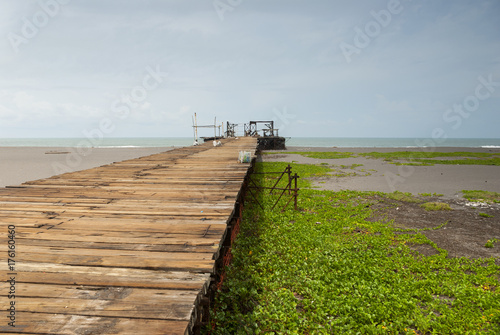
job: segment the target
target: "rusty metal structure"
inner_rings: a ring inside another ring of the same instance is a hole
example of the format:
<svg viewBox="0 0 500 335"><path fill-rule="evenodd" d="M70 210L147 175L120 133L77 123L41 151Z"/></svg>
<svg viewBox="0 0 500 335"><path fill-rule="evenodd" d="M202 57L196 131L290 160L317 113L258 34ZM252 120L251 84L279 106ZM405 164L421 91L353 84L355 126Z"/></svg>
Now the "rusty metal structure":
<svg viewBox="0 0 500 335"><path fill-rule="evenodd" d="M267 137L279 136L278 135L278 129L274 129L274 121L251 121L247 124L245 124L245 136L260 136L259 132L262 132L262 136ZM264 128L260 129L258 127L259 124L263 124Z"/></svg>
<svg viewBox="0 0 500 335"><path fill-rule="evenodd" d="M258 137L258 150L286 150L286 138L279 136L279 130L274 127L274 120L266 121L250 121L247 123L242 124L232 123L228 121L226 123L226 129L224 132L224 124L218 126L215 118L213 125L197 125L196 113L193 119L194 139L195 145L198 145L198 128L209 128L214 129L214 136L206 137L201 137L205 142L210 141L216 141L224 137L226 138L243 137ZM238 130L243 126L243 134ZM222 135L221 136L221 130L222 128Z"/></svg>
<svg viewBox="0 0 500 335"><path fill-rule="evenodd" d="M237 130L238 124L232 123L231 124L228 120L226 126L226 137L237 137Z"/></svg>
<svg viewBox="0 0 500 335"><path fill-rule="evenodd" d="M263 190L270 190L269 194L271 195L278 191L279 197L275 200L273 205L271 209L272 211L276 207L282 198L285 193L288 193L289 199L286 203L282 208L283 213L287 207L291 202L293 200L295 210L299 209L298 208L297 203L299 189L297 184L299 176L296 172L293 176L292 174L292 168L289 163L283 172L253 172L252 170L252 175L256 175L261 174L265 175L274 174L280 174L276 181L272 187L266 187L256 184L254 180L250 178L251 185L248 186L249 193L256 202L262 210L264 208L256 195L253 191L259 192ZM287 185L283 188L278 187L278 185L285 175L288 177Z"/></svg>
<svg viewBox="0 0 500 335"><path fill-rule="evenodd" d="M278 129L274 128L274 121L250 121L249 123L244 125L244 132L245 136L253 136L258 137L258 150L286 150L285 144L286 140L284 137L280 137L278 133Z"/></svg>

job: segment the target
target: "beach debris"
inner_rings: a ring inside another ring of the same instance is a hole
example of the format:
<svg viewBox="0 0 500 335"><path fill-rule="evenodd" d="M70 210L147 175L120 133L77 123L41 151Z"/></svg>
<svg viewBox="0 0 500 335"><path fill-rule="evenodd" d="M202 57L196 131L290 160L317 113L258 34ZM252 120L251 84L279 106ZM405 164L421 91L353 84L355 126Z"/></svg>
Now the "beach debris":
<svg viewBox="0 0 500 335"><path fill-rule="evenodd" d="M482 201L471 202L469 201L459 201L458 204L467 207L473 208L490 209L498 209L500 208L500 204L498 203L490 203Z"/></svg>
<svg viewBox="0 0 500 335"><path fill-rule="evenodd" d="M62 151L53 150L45 152L45 154L67 154L71 153L67 151Z"/></svg>
<svg viewBox="0 0 500 335"><path fill-rule="evenodd" d="M247 151L240 151L238 161L241 163L249 163L251 160L251 153Z"/></svg>
<svg viewBox="0 0 500 335"><path fill-rule="evenodd" d="M472 207L489 207L489 204L485 202L467 202L466 201L465 206Z"/></svg>

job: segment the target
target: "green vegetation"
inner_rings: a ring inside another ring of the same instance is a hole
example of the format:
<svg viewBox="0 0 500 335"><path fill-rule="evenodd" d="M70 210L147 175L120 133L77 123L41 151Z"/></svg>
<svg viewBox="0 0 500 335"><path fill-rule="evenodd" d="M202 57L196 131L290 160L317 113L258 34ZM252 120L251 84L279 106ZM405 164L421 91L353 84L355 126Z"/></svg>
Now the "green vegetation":
<svg viewBox="0 0 500 335"><path fill-rule="evenodd" d="M396 192L385 194L386 198L390 199L404 202L417 203L422 202L421 200L413 196L411 193L407 192L395 191Z"/></svg>
<svg viewBox="0 0 500 335"><path fill-rule="evenodd" d="M423 204L422 203L421 207L428 211L434 211L451 210L451 208L449 204L440 202L428 202Z"/></svg>
<svg viewBox="0 0 500 335"><path fill-rule="evenodd" d="M495 243L498 242L498 239L494 239L496 238L488 240L486 244L485 245L486 248L493 248Z"/></svg>
<svg viewBox="0 0 500 335"><path fill-rule="evenodd" d="M416 159L415 165L425 165L430 166L436 164L460 165L489 165L500 166L500 157L494 157L496 158L484 159L472 159L468 158L452 160L442 160L420 159ZM405 163L401 163L402 165Z"/></svg>
<svg viewBox="0 0 500 335"><path fill-rule="evenodd" d="M399 151L395 152L387 152L383 153L379 152L361 153L358 155L373 158L405 159L428 158L460 157L458 158L465 157L476 158L480 159L487 158L500 158L500 154L496 153L489 153L467 152L435 152L413 151Z"/></svg>
<svg viewBox="0 0 500 335"><path fill-rule="evenodd" d="M354 153L350 152L278 152L281 154L298 154L306 157L320 159L337 159L355 157Z"/></svg>
<svg viewBox="0 0 500 335"><path fill-rule="evenodd" d="M273 198L263 192L260 196L264 209L248 201L244 212L240 233L232 250L233 264L228 268L227 277L215 303L212 319L216 327L212 334L458 334L470 333L497 334L500 330L500 309L499 268L494 259L447 258L447 251L440 248L419 231L412 234L401 234L387 221L368 221L374 214L368 204L376 202L382 193L345 191L337 192L303 189L308 185L307 176L328 173L326 167L294 164L293 171L300 174L299 210L270 211ZM432 256L425 256L411 249L411 245L428 244L439 252ZM278 171L286 165L282 163L256 165L257 170ZM257 183L268 185L273 183L274 177L255 175ZM399 192L388 196L403 199L412 198L407 194Z"/></svg>
<svg viewBox="0 0 500 335"><path fill-rule="evenodd" d="M384 153L378 152L372 152L359 155L371 158L384 158L385 160L397 165L423 165L428 166L436 164L467 165L500 165L500 155L480 152L419 152L398 151L394 152L388 152ZM394 160L403 160L403 162L394 162Z"/></svg>
<svg viewBox="0 0 500 335"><path fill-rule="evenodd" d="M479 213L479 216L487 218L492 218L495 216L491 215L490 215L486 213L481 213L483 212Z"/></svg>
<svg viewBox="0 0 500 335"><path fill-rule="evenodd" d="M335 172L330 168L324 165L302 164L282 162L270 162L268 163L256 163L256 171L261 172L280 172L284 171L288 164L291 166L293 174L297 173L300 178L298 180L298 188L306 188L311 187L311 181L307 180L308 178L315 177L331 177L331 172ZM265 175L261 175L262 179L257 182L264 183L269 183L273 185L279 175L280 174L269 174Z"/></svg>
<svg viewBox="0 0 500 335"><path fill-rule="evenodd" d="M397 165L423 165L427 166L437 164L468 165L500 165L500 155L496 153L495 154L470 152L452 152L448 153L442 152L417 152L402 151L398 152L394 152L382 153L378 152L364 153L358 155L371 158L383 159ZM396 160L402 160L405 162L393 162Z"/></svg>
<svg viewBox="0 0 500 335"><path fill-rule="evenodd" d="M431 193L419 193L420 196L425 197L439 197L443 196L443 194Z"/></svg>
<svg viewBox="0 0 500 335"><path fill-rule="evenodd" d="M414 232L419 233L417 232L425 231L438 230L442 228L448 224L448 221L447 221L442 224L438 226L430 228L415 228L403 229L395 228L394 231L403 232Z"/></svg>
<svg viewBox="0 0 500 335"><path fill-rule="evenodd" d="M357 155L351 152L288 152L265 152L265 154L299 154L306 157L321 159L336 159L356 157L364 157L376 159L382 159L393 164L400 165L425 166L431 166L437 164L460 165L500 165L500 153L457 152L430 152L412 151L382 152L359 153Z"/></svg>
<svg viewBox="0 0 500 335"><path fill-rule="evenodd" d="M355 169L357 167L363 166L363 164L354 164L350 165L341 165L339 166L343 169Z"/></svg>
<svg viewBox="0 0 500 335"><path fill-rule="evenodd" d="M348 177L356 176L359 175L355 172L344 172L339 170L331 175L334 177L339 177L337 178Z"/></svg>
<svg viewBox="0 0 500 335"><path fill-rule="evenodd" d="M496 203L500 203L500 193L487 191L477 190L463 190L462 193L464 194L464 198L472 202L477 202Z"/></svg>

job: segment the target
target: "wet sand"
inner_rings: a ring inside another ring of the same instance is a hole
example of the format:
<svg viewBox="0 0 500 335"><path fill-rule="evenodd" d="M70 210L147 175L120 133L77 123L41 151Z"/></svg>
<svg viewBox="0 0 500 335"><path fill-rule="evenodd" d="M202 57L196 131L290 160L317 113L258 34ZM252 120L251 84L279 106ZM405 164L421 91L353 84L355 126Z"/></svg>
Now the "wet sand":
<svg viewBox="0 0 500 335"><path fill-rule="evenodd" d="M67 172L83 170L125 160L151 155L173 149L172 147L138 148L85 148L86 152L80 151L84 149L55 147L0 147L0 187L11 186L22 184L23 182L45 178Z"/></svg>

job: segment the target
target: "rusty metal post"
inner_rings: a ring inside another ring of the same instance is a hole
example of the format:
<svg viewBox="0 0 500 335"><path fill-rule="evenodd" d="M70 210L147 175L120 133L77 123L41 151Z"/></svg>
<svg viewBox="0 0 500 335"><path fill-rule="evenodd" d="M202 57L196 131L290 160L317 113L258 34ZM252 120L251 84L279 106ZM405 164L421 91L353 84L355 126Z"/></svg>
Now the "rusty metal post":
<svg viewBox="0 0 500 335"><path fill-rule="evenodd" d="M287 167L288 178L288 182L289 188L288 193L290 196L291 192L291 167L289 163Z"/></svg>
<svg viewBox="0 0 500 335"><path fill-rule="evenodd" d="M294 186L294 206L295 210L297 210L297 206L298 190L297 185L299 176L298 178L298 176L296 172L294 176L295 181Z"/></svg>
<svg viewBox="0 0 500 335"><path fill-rule="evenodd" d="M283 177L285 173L288 173L288 182L290 182L290 173L291 169L290 165L288 165L277 180L275 184L272 187L269 194L273 194L273 191L276 187Z"/></svg>

